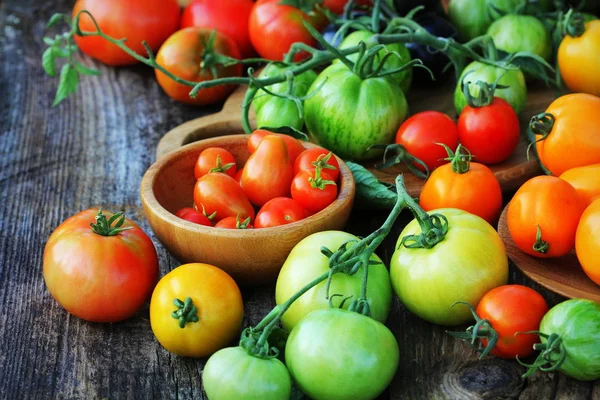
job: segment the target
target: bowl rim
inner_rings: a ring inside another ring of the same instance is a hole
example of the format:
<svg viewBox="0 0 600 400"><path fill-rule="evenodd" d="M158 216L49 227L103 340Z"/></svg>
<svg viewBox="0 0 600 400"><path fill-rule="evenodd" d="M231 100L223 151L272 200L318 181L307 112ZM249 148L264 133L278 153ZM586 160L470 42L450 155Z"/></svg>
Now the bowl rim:
<svg viewBox="0 0 600 400"><path fill-rule="evenodd" d="M246 230L221 228L210 226L205 226L181 219L162 206L155 196L153 188L159 174L164 169L198 147L216 146L224 139L247 139L251 135L245 134L232 134L199 140L185 145L176 150L168 153L156 160L144 173L140 186L140 193L143 206L165 222L185 230L200 234L217 234L227 232L227 236L234 238L241 238L249 236ZM319 220L324 212L332 212L332 207L338 209L347 203L354 201L355 189L355 181L351 171L344 161L335 155L340 167L339 182L344 184L337 185L340 189L336 198L329 206L322 210L301 220L289 224L266 228L250 229L252 238L263 237L270 237L276 234L282 235L295 231L300 227L308 225ZM313 143L301 141L305 148L321 147Z"/></svg>

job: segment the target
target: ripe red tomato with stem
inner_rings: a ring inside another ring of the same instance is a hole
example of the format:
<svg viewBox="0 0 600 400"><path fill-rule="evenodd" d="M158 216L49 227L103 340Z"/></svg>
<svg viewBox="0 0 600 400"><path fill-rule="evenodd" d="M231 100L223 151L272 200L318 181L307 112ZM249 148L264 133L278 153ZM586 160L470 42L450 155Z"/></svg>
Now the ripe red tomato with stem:
<svg viewBox="0 0 600 400"><path fill-rule="evenodd" d="M218 228L233 229L252 229L254 225L252 225L249 217L243 220L238 216L234 217L227 217L221 220L214 225Z"/></svg>
<svg viewBox="0 0 600 400"><path fill-rule="evenodd" d="M234 59L240 59L240 53L235 42L230 38L217 31L204 28L189 27L179 31L170 36L161 47L156 57L157 64L176 76L191 82L201 82L219 78L241 76L242 72L241 63L224 67L224 63ZM177 82L156 68L155 72L158 82L165 92L172 98L183 103L195 105L208 105L223 101L234 89L236 85L220 85L210 88L201 89L194 98L190 97L191 87Z"/></svg>
<svg viewBox="0 0 600 400"><path fill-rule="evenodd" d="M338 192L337 185L331 176L319 166L310 170L301 170L294 178L291 185L291 197L295 200L304 208L311 213L316 213L324 209L328 206L336 199Z"/></svg>
<svg viewBox="0 0 600 400"><path fill-rule="evenodd" d="M205 214L212 215L214 212L214 221L218 221L227 217L239 215L241 219L249 217L252 221L256 215L253 207L238 182L233 178L226 174L220 173L209 173L198 179L194 188L194 202L197 208L205 210Z"/></svg>
<svg viewBox="0 0 600 400"><path fill-rule="evenodd" d="M285 142L281 137L274 135L267 135L260 143L255 152L250 155L244 167L240 182L242 189L252 204L262 206L270 200L277 197L287 197L290 192L290 187L293 177L293 162L289 159L287 147Z"/></svg>
<svg viewBox="0 0 600 400"><path fill-rule="evenodd" d="M213 226L210 217L206 216L203 212L197 210L191 207L186 207L177 211L175 215L178 217L183 219L187 221L206 226Z"/></svg>
<svg viewBox="0 0 600 400"><path fill-rule="evenodd" d="M294 163L294 174L297 175L300 171L307 170L313 170L318 167L320 167L330 176L332 181L337 181L339 176L339 164L335 156L331 151L318 147L316 148L306 149L297 157Z"/></svg>
<svg viewBox="0 0 600 400"><path fill-rule="evenodd" d="M284 225L299 221L307 217L308 213L298 202L290 198L282 197L277 197L264 204L258 212L254 224L255 229L266 228Z"/></svg>
<svg viewBox="0 0 600 400"><path fill-rule="evenodd" d="M210 147L201 152L196 162L194 172L195 178L198 179L204 175L211 172L222 172L227 174L232 177L235 177L237 171L235 158L231 152L223 148L215 147Z"/></svg>
<svg viewBox="0 0 600 400"><path fill-rule="evenodd" d="M105 0L101 1L93 0L79 0L75 3L72 14L74 18L82 10L88 10L96 21L102 32L113 38L127 38L127 45L139 55L146 56L147 52L142 43L144 40L155 53L167 38L178 29L180 10L176 0ZM75 35L74 40L83 53L108 65L119 66L138 63L137 60L115 45L98 36L83 37ZM96 28L91 18L86 14L81 14L78 27L83 31L95 32Z"/></svg>
<svg viewBox="0 0 600 400"><path fill-rule="evenodd" d="M253 0L229 0L225 1L205 0L194 0L185 7L181 16L180 27L182 29L189 27L201 27L214 29L226 35L235 41L243 59L254 56L255 52L250 41L249 30L248 26L250 14L254 5Z"/></svg>
<svg viewBox="0 0 600 400"><path fill-rule="evenodd" d="M248 142L248 150L250 153L254 153L258 147L263 138L268 135L275 135L281 138L285 141L288 151L288 156L290 160L294 163L296 159L305 149L301 142L293 137L289 135L277 133L274 133L264 129L258 129L253 132L249 137Z"/></svg>
<svg viewBox="0 0 600 400"><path fill-rule="evenodd" d="M485 164L498 164L509 158L518 146L520 134L520 126L518 117L512 106L502 98L494 97L494 92L498 85L490 85L479 80L477 84L480 88L478 97L473 97L468 89L464 91L467 102L458 119L458 138L461 144L469 150L477 162ZM469 87L469 82L463 81L464 88Z"/></svg>
<svg viewBox="0 0 600 400"><path fill-rule="evenodd" d="M134 315L148 299L157 282L159 272L157 253L151 240L139 226L125 217L122 213L113 213L99 209L88 209L72 216L60 224L50 236L45 246L43 258L43 276L48 289L57 302L70 313L84 320L95 322L116 322L124 320Z"/></svg>
<svg viewBox="0 0 600 400"><path fill-rule="evenodd" d="M476 325L472 326L465 332L449 332L451 335L470 342L473 346L478 338L478 343L476 347L481 353L481 359L490 353L495 356L508 359L523 358L531 355L534 351L533 345L539 342L538 334L524 334L528 332L538 330L542 319L549 309L547 302L539 293L528 287L520 285L504 285L493 289L484 295L477 306L476 311L469 303L462 303L470 308L476 321Z"/></svg>

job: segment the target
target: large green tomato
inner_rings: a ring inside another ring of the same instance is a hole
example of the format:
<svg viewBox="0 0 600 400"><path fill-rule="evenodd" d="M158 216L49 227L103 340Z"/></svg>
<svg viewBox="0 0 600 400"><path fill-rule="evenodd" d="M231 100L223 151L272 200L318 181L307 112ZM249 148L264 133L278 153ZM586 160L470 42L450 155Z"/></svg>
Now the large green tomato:
<svg viewBox="0 0 600 400"><path fill-rule="evenodd" d="M500 14L491 7L494 7L503 12L511 12L520 4L522 0L450 0L448 8L448 15L450 20L458 30L462 41L468 41L478 36L485 34L488 28L493 21L500 18Z"/></svg>
<svg viewBox="0 0 600 400"><path fill-rule="evenodd" d="M304 113L306 126L313 140L343 159L358 160L366 160L381 154L381 150L366 150L371 146L377 144L388 144L393 142L398 128L408 115L408 105L402 90L392 78L385 77L362 79L341 62L328 67L319 74L308 91L317 93L304 102Z"/></svg>
<svg viewBox="0 0 600 400"><path fill-rule="evenodd" d="M394 254L391 259L390 272L393 287L400 300L411 312L432 323L449 326L456 326L472 320L472 315L467 307L458 306L452 307L455 302L462 301L477 305L482 297L493 288L506 284L508 279L508 260L503 243L497 231L482 218L458 209L438 209L430 212L444 215L448 220L449 229L444 239L431 249L409 248L400 245L404 236L421 233L421 229L416 219L410 222L399 236Z"/></svg>
<svg viewBox="0 0 600 400"><path fill-rule="evenodd" d="M253 356L239 346L222 349L212 355L207 362L202 373L202 382L209 400L244 400L248 399L275 400L288 400L291 392L291 377L284 364L276 358L264 359Z"/></svg>
<svg viewBox="0 0 600 400"><path fill-rule="evenodd" d="M460 114L467 103L461 88L461 83L468 72L473 71L466 77L466 81L473 82L470 86L470 93L474 96L479 95L480 88L474 84L478 81L482 81L491 84L495 83L498 78L501 77L498 83L509 87L505 89L497 89L494 95L507 101L513 108L518 115L523 110L527 101L527 88L524 75L520 69L513 67L508 67L513 69L506 69L475 61L469 64L462 72L457 84L454 94L454 103L457 114Z"/></svg>
<svg viewBox="0 0 600 400"><path fill-rule="evenodd" d="M355 235L340 231L325 231L313 234L300 241L291 251L280 272L277 279L275 296L277 304L282 304L307 284L329 270L329 259L319 251L323 245L333 252L349 241L359 241ZM388 271L385 265L384 263L368 266L368 275L367 298L371 307L372 317L384 323L388 316L392 300L392 289ZM282 324L287 330L291 330L303 318L312 311L329 307L329 301L326 297L326 280L312 288L295 301L282 317ZM332 300L333 305L338 307L344 297L351 296L353 300L358 298L361 292L361 286L363 275L363 267L356 274L352 275L337 273L332 276L329 295L339 294L343 296L335 296ZM382 262L378 255L372 255L371 260ZM351 299L343 303L346 309Z"/></svg>
<svg viewBox="0 0 600 400"><path fill-rule="evenodd" d="M374 399L389 385L397 369L399 358L399 350L395 337L387 327L379 322L360 314L346 310L334 308L314 311L301 321L291 332L287 340L285 351L286 364L293 379L301 390L311 398L317 400L352 400Z"/></svg>
<svg viewBox="0 0 600 400"><path fill-rule="evenodd" d="M559 371L575 379L586 381L600 380L600 304L589 300L579 299L571 299L554 306L543 318L540 324L539 331L547 335L556 334L560 336L561 343L566 353L566 358L563 364L559 367ZM546 337L540 336L541 342L546 343Z"/></svg>
<svg viewBox="0 0 600 400"><path fill-rule="evenodd" d="M497 48L510 53L523 52L530 52L548 60L552 51L551 39L550 34L542 22L536 17L524 15L509 14L492 23L486 33L492 37Z"/></svg>
<svg viewBox="0 0 600 400"><path fill-rule="evenodd" d="M400 43L386 45L385 49L380 50L377 54L377 63L381 62L384 56L389 53L394 52L399 56L391 55L385 63L384 70L388 71L399 68L411 61L411 56L409 51L404 44ZM365 30L354 31L343 40L339 47L340 49L344 49L358 45L360 41L365 42L375 34ZM405 94L409 90L412 79L412 67L403 71L390 75L399 85ZM358 53L347 56L351 61L355 62L358 57ZM338 63L342 61L336 59L333 63ZM369 46L373 47L374 45Z"/></svg>

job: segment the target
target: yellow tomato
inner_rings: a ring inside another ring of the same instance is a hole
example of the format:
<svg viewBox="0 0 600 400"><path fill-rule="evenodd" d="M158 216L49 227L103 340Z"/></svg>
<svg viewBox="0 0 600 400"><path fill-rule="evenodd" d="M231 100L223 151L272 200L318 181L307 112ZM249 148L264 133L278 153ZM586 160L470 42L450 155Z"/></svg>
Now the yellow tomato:
<svg viewBox="0 0 600 400"><path fill-rule="evenodd" d="M598 72L600 69L600 20L592 20L585 25L585 31L581 36L573 37L566 35L559 45L557 56L558 64L563 79L569 89L574 92L580 92L592 94L600 96L600 75Z"/></svg>
<svg viewBox="0 0 600 400"><path fill-rule="evenodd" d="M579 167L570 169L561 174L560 178L566 181L572 185L585 202L586 206L591 204L595 199L600 198L600 163L587 166Z"/></svg>
<svg viewBox="0 0 600 400"><path fill-rule="evenodd" d="M591 280L600 285L600 199L597 199L589 206L585 210L581 218L577 229L575 246L577 256L585 273L589 276Z"/></svg>
<svg viewBox="0 0 600 400"><path fill-rule="evenodd" d="M179 266L164 276L157 285L152 296L150 306L150 320L152 329L157 339L165 349L178 355L192 357L206 357L229 344L240 332L244 312L241 293L235 281L224 271L212 265L200 263L192 263Z"/></svg>

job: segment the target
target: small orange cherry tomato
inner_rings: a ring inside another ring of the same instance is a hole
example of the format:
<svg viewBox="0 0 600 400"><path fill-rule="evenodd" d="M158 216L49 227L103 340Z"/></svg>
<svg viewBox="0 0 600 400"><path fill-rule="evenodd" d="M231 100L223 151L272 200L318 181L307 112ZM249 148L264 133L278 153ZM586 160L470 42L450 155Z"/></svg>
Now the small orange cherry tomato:
<svg viewBox="0 0 600 400"><path fill-rule="evenodd" d="M585 24L585 29L580 36L573 37L567 34L560 43L557 54L558 65L563 79L566 85L571 91L576 92L589 93L600 97L600 20L593 20Z"/></svg>
<svg viewBox="0 0 600 400"><path fill-rule="evenodd" d="M508 228L511 236L517 246L524 252L533 256L543 258L558 257L568 254L575 244L575 234L579 220L585 208L585 204L583 200L569 183L557 177L551 176L537 176L528 181L520 187L509 204L507 214Z"/></svg>
<svg viewBox="0 0 600 400"><path fill-rule="evenodd" d="M598 198L600 198L600 164L595 164L593 165L573 168L560 175L560 178L570 183L576 190L586 203L588 205Z"/></svg>
<svg viewBox="0 0 600 400"><path fill-rule="evenodd" d="M600 285L600 199L597 199L589 206L585 210L580 220L576 233L576 253L584 271L594 282Z"/></svg>
<svg viewBox="0 0 600 400"><path fill-rule="evenodd" d="M455 154L447 147L448 155L452 158L452 162L436 168L426 182L421 192L420 199L420 206L426 211L442 208L457 208L478 216L484 219L491 224L495 224L502 208L502 193L500 185L493 172L485 165L478 163L470 162L470 155L461 154L460 144Z"/></svg>

